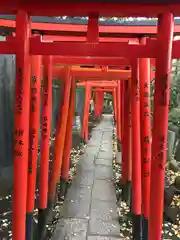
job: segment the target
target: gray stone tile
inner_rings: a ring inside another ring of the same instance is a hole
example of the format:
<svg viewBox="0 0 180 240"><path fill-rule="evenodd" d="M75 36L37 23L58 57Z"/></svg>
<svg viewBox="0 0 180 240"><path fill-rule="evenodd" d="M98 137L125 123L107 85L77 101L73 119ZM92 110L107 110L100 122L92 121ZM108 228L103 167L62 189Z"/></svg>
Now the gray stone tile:
<svg viewBox="0 0 180 240"><path fill-rule="evenodd" d="M107 201L93 200L91 206L91 219L99 219L105 221L113 220L117 220L118 218L116 202L112 202L112 201L109 202Z"/></svg>
<svg viewBox="0 0 180 240"><path fill-rule="evenodd" d="M100 150L99 148L99 152L102 152L107 153L108 152L108 148L105 146L101 145Z"/></svg>
<svg viewBox="0 0 180 240"><path fill-rule="evenodd" d="M94 157L95 158L93 153L84 153L82 156L81 154L80 161L78 162L82 163L83 162L87 162L85 161L90 162L90 161L93 162L94 161Z"/></svg>
<svg viewBox="0 0 180 240"><path fill-rule="evenodd" d="M100 142L101 141L95 141L97 142L92 141L88 143L88 147L97 147L97 144L95 144ZM98 145L99 145L100 144L98 144Z"/></svg>
<svg viewBox="0 0 180 240"><path fill-rule="evenodd" d="M104 180L96 180L95 179L93 188L92 192L92 196L94 199L98 199L104 201L116 201L116 198L115 189L112 181Z"/></svg>
<svg viewBox="0 0 180 240"><path fill-rule="evenodd" d="M82 155L79 162L80 164L83 163L93 163L95 158L95 155L92 153L87 153L89 154L86 153Z"/></svg>
<svg viewBox="0 0 180 240"><path fill-rule="evenodd" d="M74 201L66 200L64 201L62 210L61 211L61 216L67 218L74 218L89 219L90 211L91 199L88 200L90 201L78 200Z"/></svg>
<svg viewBox="0 0 180 240"><path fill-rule="evenodd" d="M112 140L108 140L106 141L102 141L101 143L101 147L104 148L108 150L112 150Z"/></svg>
<svg viewBox="0 0 180 240"><path fill-rule="evenodd" d="M101 152L103 151L99 152L97 158L106 159L112 159L113 157L113 153L108 151L109 152Z"/></svg>
<svg viewBox="0 0 180 240"><path fill-rule="evenodd" d="M91 138L88 143L88 146L92 147L90 146L95 146L99 147L100 146L101 138L96 139L98 138Z"/></svg>
<svg viewBox="0 0 180 240"><path fill-rule="evenodd" d="M102 140L101 143L102 145L109 144L111 142L107 140Z"/></svg>
<svg viewBox="0 0 180 240"><path fill-rule="evenodd" d="M113 237L99 236L88 236L87 240L120 240L120 238L118 237Z"/></svg>
<svg viewBox="0 0 180 240"><path fill-rule="evenodd" d="M88 163L88 160L77 164L76 167L76 175L80 175L79 174L81 175L83 171L94 171L95 165L93 164L95 163L90 160Z"/></svg>
<svg viewBox="0 0 180 240"><path fill-rule="evenodd" d="M89 225L89 235L94 235L115 236L119 236L120 234L120 227L118 221L110 221L94 220L90 220Z"/></svg>
<svg viewBox="0 0 180 240"><path fill-rule="evenodd" d="M57 225L56 230L52 238L52 240L86 240L87 229L88 225L88 220L78 219L61 219Z"/></svg>
<svg viewBox="0 0 180 240"><path fill-rule="evenodd" d="M95 160L95 164L100 165L108 166L112 166L112 159L102 159L98 158Z"/></svg>
<svg viewBox="0 0 180 240"><path fill-rule="evenodd" d="M67 193L66 198L68 200L78 201L83 200L88 202L91 197L91 187L87 186L77 186L77 185L72 183L71 187L69 188Z"/></svg>
<svg viewBox="0 0 180 240"><path fill-rule="evenodd" d="M98 126L93 129L91 138L88 142L88 146L85 150L85 154L81 155L77 168L76 176L71 185L66 196L61 214L61 219L53 236L53 240L93 240L115 240L120 239L119 228L119 224L117 220L116 199L114 183L110 180L113 176L112 163L112 120L112 116L103 116L102 121ZM89 235L87 236L87 230Z"/></svg>
<svg viewBox="0 0 180 240"><path fill-rule="evenodd" d="M107 136L108 135L103 135L102 137L102 141L108 141L110 144L112 141L112 136L111 135Z"/></svg>
<svg viewBox="0 0 180 240"><path fill-rule="evenodd" d="M93 171L94 169L95 156L93 155L86 155L88 154L84 155L83 156L79 162L78 162L76 166L76 170L77 174L76 175L82 174L83 171Z"/></svg>
<svg viewBox="0 0 180 240"><path fill-rule="evenodd" d="M111 166L97 165L95 169L95 179L112 179L113 177L113 171Z"/></svg>
<svg viewBox="0 0 180 240"><path fill-rule="evenodd" d="M90 154L97 155L97 154L99 151L99 147L100 143L99 145L87 147L85 151L86 154Z"/></svg>
<svg viewBox="0 0 180 240"><path fill-rule="evenodd" d="M94 181L94 172L92 171L84 171L80 174L77 174L74 179L73 182L74 185L87 186L92 186Z"/></svg>

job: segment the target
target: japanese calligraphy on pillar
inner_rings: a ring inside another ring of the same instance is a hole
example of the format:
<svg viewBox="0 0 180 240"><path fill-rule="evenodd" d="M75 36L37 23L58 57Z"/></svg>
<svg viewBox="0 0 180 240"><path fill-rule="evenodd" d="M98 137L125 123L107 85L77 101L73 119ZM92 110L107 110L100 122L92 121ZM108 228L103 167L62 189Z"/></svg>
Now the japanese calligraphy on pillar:
<svg viewBox="0 0 180 240"><path fill-rule="evenodd" d="M148 83L146 81L144 85L143 99L144 101L143 100L144 106L144 117L150 117L150 111L149 107L150 109L150 103L149 105L150 100L150 96L149 91L150 87Z"/></svg>
<svg viewBox="0 0 180 240"><path fill-rule="evenodd" d="M145 136L144 137L144 145L143 149L144 153L143 155L144 157L142 162L148 166L144 168L144 172L143 174L145 178L150 176L150 174L149 163L151 159L150 158L150 151L151 147L150 146L151 142L150 137L149 135ZM150 115L150 86L148 82L146 82L144 83L143 96L143 114L144 118L148 117L149 119ZM148 120L143 119L147 122Z"/></svg>
<svg viewBox="0 0 180 240"><path fill-rule="evenodd" d="M22 82L23 82L22 70L20 67L18 70L18 79L16 93L16 97L15 112L16 114L20 115L22 114L23 106L23 86Z"/></svg>
<svg viewBox="0 0 180 240"><path fill-rule="evenodd" d="M43 91L43 108L46 109L48 107L48 76L45 76L44 80ZM42 125L42 136L43 138L47 138L48 134L48 115L45 109L45 111L44 112L44 110L42 111L46 114L43 114Z"/></svg>
<svg viewBox="0 0 180 240"><path fill-rule="evenodd" d="M36 114L37 108L36 110L37 104L37 92L38 94L37 85L37 80L36 76L32 76L31 83L31 96L30 111L31 116L33 115L31 114ZM34 127L30 125L29 140L29 150L28 167L28 172L31 173L32 173L32 161L33 155L32 157L33 151L34 149L35 151L35 144L34 140L36 136L37 132L36 129L32 128Z"/></svg>
<svg viewBox="0 0 180 240"><path fill-rule="evenodd" d="M37 86L36 85L37 81L36 76L32 76L32 81L31 96L31 112L34 112L32 113L36 112L36 107L37 93Z"/></svg>
<svg viewBox="0 0 180 240"><path fill-rule="evenodd" d="M158 154L159 164L159 168L163 170L165 166L164 159L165 161L164 157L164 154L166 150L165 147L166 149L166 142L165 144L166 140L165 142L165 136L161 136L159 140L159 145L160 143L159 147L160 151Z"/></svg>
<svg viewBox="0 0 180 240"><path fill-rule="evenodd" d="M43 86L43 106L47 106L48 104L48 78L46 75L43 82L44 83Z"/></svg>
<svg viewBox="0 0 180 240"><path fill-rule="evenodd" d="M149 152L150 147L149 145L151 144L149 136L145 136L144 139L144 154L143 163L146 164L147 164L148 167L150 161ZM149 169L145 169L144 174L143 172L144 176L145 177L149 177L150 174Z"/></svg>
<svg viewBox="0 0 180 240"><path fill-rule="evenodd" d="M140 92L139 81L137 78L136 83L136 94L135 92L136 98L136 102L139 102L140 100Z"/></svg>
<svg viewBox="0 0 180 240"><path fill-rule="evenodd" d="M16 92L15 105L15 113L17 117L21 115L23 110L23 80L22 69L20 68L18 69L17 78ZM20 128L16 128L14 131L14 156L17 157L22 157L23 155L22 149L24 144L23 140L24 134L24 130Z"/></svg>
<svg viewBox="0 0 180 240"><path fill-rule="evenodd" d="M35 151L34 144L35 144L34 141L35 137L37 133L35 129L30 129L29 138L29 155L28 168L28 172L31 173L32 173L32 157L33 157L32 155L34 149Z"/></svg>
<svg viewBox="0 0 180 240"><path fill-rule="evenodd" d="M22 139L24 134L24 130L19 128L20 129L15 129L14 134L15 138L14 139L14 156L21 157L23 156L23 154L21 150L21 149L24 144L23 140Z"/></svg>

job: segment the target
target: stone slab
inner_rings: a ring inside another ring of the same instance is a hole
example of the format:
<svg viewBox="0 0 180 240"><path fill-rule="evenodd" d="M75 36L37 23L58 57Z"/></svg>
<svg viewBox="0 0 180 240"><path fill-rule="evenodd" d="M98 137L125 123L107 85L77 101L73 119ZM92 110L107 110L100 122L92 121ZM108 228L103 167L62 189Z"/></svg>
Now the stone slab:
<svg viewBox="0 0 180 240"><path fill-rule="evenodd" d="M118 218L116 202L108 201L93 200L91 206L91 215L90 213L91 219L99 219L105 221L113 220L117 220Z"/></svg>
<svg viewBox="0 0 180 240"><path fill-rule="evenodd" d="M98 158L95 160L95 164L98 165L111 166L112 166L112 159L102 159Z"/></svg>
<svg viewBox="0 0 180 240"><path fill-rule="evenodd" d="M76 175L76 176L73 182L74 185L85 186L92 186L94 181L94 171L84 171L80 174Z"/></svg>
<svg viewBox="0 0 180 240"><path fill-rule="evenodd" d="M92 193L92 198L97 199L104 201L116 201L116 197L114 185L113 185L112 181L104 180L96 180L95 179L93 188Z"/></svg>
<svg viewBox="0 0 180 240"><path fill-rule="evenodd" d="M65 200L63 204L63 208L61 212L61 216L67 218L74 218L87 219L88 221L90 213L91 199L88 200L90 201L79 200L71 201Z"/></svg>
<svg viewBox="0 0 180 240"><path fill-rule="evenodd" d="M85 150L85 154L81 155L80 160L76 167L76 175L67 193L61 213L61 219L58 224L52 239L56 240L115 240L120 239L120 231L116 203L116 197L114 184L111 180L113 176L112 161L112 124L110 116L104 116L102 122L92 132L92 137L89 141L86 149Z"/></svg>
<svg viewBox="0 0 180 240"><path fill-rule="evenodd" d="M87 240L122 240L118 237L113 237L99 236L88 236Z"/></svg>
<svg viewBox="0 0 180 240"><path fill-rule="evenodd" d="M78 163L76 167L76 175L79 175L83 173L81 172L88 171L94 171L95 165L94 163L90 161L91 162L86 162L88 161L81 163L83 164Z"/></svg>
<svg viewBox="0 0 180 240"><path fill-rule="evenodd" d="M90 154L97 155L97 154L99 151L99 146L97 146L99 145L95 146L91 147L93 146L86 148L85 152L86 154Z"/></svg>
<svg viewBox="0 0 180 240"><path fill-rule="evenodd" d="M113 173L112 166L109 166L97 165L95 169L95 179L112 179L113 177Z"/></svg>
<svg viewBox="0 0 180 240"><path fill-rule="evenodd" d="M93 138L95 139L91 138L88 142L88 146L92 146L97 145L95 146L100 146L101 138Z"/></svg>
<svg viewBox="0 0 180 240"><path fill-rule="evenodd" d="M67 193L66 198L68 200L77 201L75 200L79 201L83 200L89 202L89 200L91 197L91 187L85 186L76 186L75 184L73 185L72 185L69 189Z"/></svg>
<svg viewBox="0 0 180 240"><path fill-rule="evenodd" d="M78 219L61 219L57 225L56 230L53 236L52 240L86 240L87 229L88 227L88 220Z"/></svg>
<svg viewBox="0 0 180 240"><path fill-rule="evenodd" d="M95 157L94 155L85 155L85 157L83 158L77 163L76 168L76 172L77 174L75 175L80 175L85 171L93 171L95 166L94 167Z"/></svg>
<svg viewBox="0 0 180 240"><path fill-rule="evenodd" d="M97 220L90 220L89 225L89 234L92 235L97 235L112 236L110 237L114 236L118 236L116 237L120 236L120 227L118 221L105 221L99 220L95 219Z"/></svg>
<svg viewBox="0 0 180 240"><path fill-rule="evenodd" d="M109 152L108 150L108 152L104 152L100 151L98 154L97 158L106 159L112 159L113 157L113 152Z"/></svg>

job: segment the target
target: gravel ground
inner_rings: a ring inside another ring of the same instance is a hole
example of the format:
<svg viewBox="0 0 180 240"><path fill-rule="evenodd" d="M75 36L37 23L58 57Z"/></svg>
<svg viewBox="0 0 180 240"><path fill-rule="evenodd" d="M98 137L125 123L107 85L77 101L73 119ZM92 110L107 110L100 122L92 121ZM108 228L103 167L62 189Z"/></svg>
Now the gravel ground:
<svg viewBox="0 0 180 240"><path fill-rule="evenodd" d="M119 215L120 229L120 236L124 239L132 239L132 224L130 214L130 210L125 201L117 201L117 210ZM164 220L163 227L163 239L167 239L176 240L180 239L180 217L178 217L177 220L177 224L173 224L170 222ZM121 193L120 183L121 175L122 170L120 166L115 163L115 154L117 150L116 138L113 142L114 157L113 162L114 177L114 181L116 188L117 199L119 199L119 197ZM168 169L166 169L166 179L168 183L169 181L169 185L173 183L176 176L180 176L180 172L176 173ZM175 195L173 201L171 205L174 206L179 206L180 208L180 195Z"/></svg>

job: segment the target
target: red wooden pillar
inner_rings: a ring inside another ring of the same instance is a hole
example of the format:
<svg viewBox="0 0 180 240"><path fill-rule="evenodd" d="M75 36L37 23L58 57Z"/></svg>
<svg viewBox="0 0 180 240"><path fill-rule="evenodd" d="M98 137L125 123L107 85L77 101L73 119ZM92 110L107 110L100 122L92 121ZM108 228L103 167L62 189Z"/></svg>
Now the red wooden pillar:
<svg viewBox="0 0 180 240"><path fill-rule="evenodd" d="M26 240L31 240L33 235L33 213L34 207L36 180L37 159L38 149L38 134L39 130L40 114L40 98L41 76L41 56L32 56L31 59L32 70L31 79L31 88L30 117L30 121L29 142L29 148L28 169L28 180L27 199L26 230Z"/></svg>
<svg viewBox="0 0 180 240"><path fill-rule="evenodd" d="M89 133L88 128L89 113L90 106L91 94L91 86L87 85L87 101L85 113L85 126L84 139L86 143L88 140Z"/></svg>
<svg viewBox="0 0 180 240"><path fill-rule="evenodd" d="M114 115L114 120L116 123L117 115L117 100L116 93L117 95L116 90L115 88L113 91L113 101Z"/></svg>
<svg viewBox="0 0 180 240"><path fill-rule="evenodd" d="M30 26L30 19L28 15L25 11L21 10L17 12L16 21L16 61L16 77L15 100L15 110L14 137L14 165L13 206L13 240L25 240L26 218L27 189L28 158L28 150L29 128L29 117L30 95L30 65L29 48Z"/></svg>
<svg viewBox="0 0 180 240"><path fill-rule="evenodd" d="M143 225L143 239L148 239L148 228L149 208L150 186L150 173L151 151L151 141L150 143L151 135L151 127L150 122L151 118L150 99L150 59L146 58L140 58L139 61L140 86L140 101L141 133L141 146L142 178L142 203ZM141 43L142 45L146 44L146 38L142 38Z"/></svg>
<svg viewBox="0 0 180 240"><path fill-rule="evenodd" d="M100 119L101 115L102 103L102 92L99 91L98 94L98 100L99 98L98 107L98 116Z"/></svg>
<svg viewBox="0 0 180 240"><path fill-rule="evenodd" d="M131 113L132 119L131 117L132 123L132 155L133 153L132 160L132 201L133 233L133 239L138 240L142 239L141 238L141 185L141 151L140 130L140 102L139 81L138 64L137 59L132 61L132 70L131 91Z"/></svg>
<svg viewBox="0 0 180 240"><path fill-rule="evenodd" d="M122 192L124 200L126 200L130 206L131 194L131 169L129 165L130 164L129 153L129 106L130 102L129 85L129 81L125 80L127 81L124 81L124 103L123 120L124 124L123 139L123 143L122 147L123 153L122 158L123 158L122 162L123 176L122 180L123 186L123 192Z"/></svg>
<svg viewBox="0 0 180 240"><path fill-rule="evenodd" d="M60 183L60 193L59 198L60 198L64 197L67 188L68 176L70 165L70 155L72 144L72 131L74 116L75 98L76 83L74 79L73 78L71 89L70 102L68 115L67 126L65 141L64 151L63 156L61 174Z"/></svg>
<svg viewBox="0 0 180 240"><path fill-rule="evenodd" d="M52 170L51 174L49 190L48 197L48 206L49 212L52 208L56 191L56 185L59 181L61 169L64 146L66 130L68 114L69 105L70 97L70 93L72 77L70 75L70 70L68 67L65 74L64 89L64 97L63 101L62 106L59 110L58 118L56 126L56 133L54 147L54 156L52 166Z"/></svg>
<svg viewBox="0 0 180 240"><path fill-rule="evenodd" d="M82 129L81 134L82 142L86 143L88 140L88 125L89 109L90 105L91 91L91 86L87 83L86 82L85 94L84 105L83 120Z"/></svg>
<svg viewBox="0 0 180 240"><path fill-rule="evenodd" d="M122 148L121 146L122 156L122 186L125 186L127 178L127 162L125 162L126 160L124 156L124 138L125 140L124 134L126 134L124 128L124 111L125 95L125 87L124 89L125 85L124 86L125 82L125 81L121 81L120 84L121 84L120 86L121 94L120 92L121 100L120 99L121 107L120 106L121 114L120 112L121 119L121 140Z"/></svg>
<svg viewBox="0 0 180 240"><path fill-rule="evenodd" d="M117 85L116 92L116 97L117 101L116 99L117 105L117 125L116 123L117 129L117 146L118 152L121 152L121 87L120 89L121 85L120 81L117 81L118 87Z"/></svg>
<svg viewBox="0 0 180 240"><path fill-rule="evenodd" d="M98 91L95 92L96 95L94 96L96 96L95 101L96 104L95 109L96 107L95 112L95 117L98 118L100 117L100 92Z"/></svg>
<svg viewBox="0 0 180 240"><path fill-rule="evenodd" d="M48 57L44 57L44 61L43 82L43 87L42 108L42 120L41 139L41 143L40 164L40 171L39 192L39 201L38 222L38 236L40 240L43 236L45 229L46 219L47 199L48 193L48 189L49 161L49 153L50 149L49 147L50 137L51 127L52 105L52 57L50 56L46 56Z"/></svg>
<svg viewBox="0 0 180 240"><path fill-rule="evenodd" d="M132 155L133 157L132 152L132 125L131 118L132 120L131 109L130 95L131 91L131 83L130 80L128 85L129 89L129 109L128 107L129 113L129 119L128 121L129 127L127 135L128 133L128 153L129 151L128 156L127 173L127 177L130 187L129 187L131 190L131 194L132 192Z"/></svg>
<svg viewBox="0 0 180 240"><path fill-rule="evenodd" d="M167 138L168 120L169 97L170 89L170 83L171 61L172 51L173 35L174 25L173 21L173 16L171 13L167 13L159 16L158 27L158 31L157 42L158 40L157 50L155 84L154 107L153 129L152 136L152 158L151 173L150 196L150 202L149 225L149 240L160 240L161 238L162 223L164 202L164 177L166 157Z"/></svg>
<svg viewBox="0 0 180 240"><path fill-rule="evenodd" d="M94 107L94 118L97 119L98 117L98 103L99 101L98 96L98 92L97 91L93 92L95 93L94 96L95 94Z"/></svg>
<svg viewBox="0 0 180 240"><path fill-rule="evenodd" d="M124 117L123 119L124 113L124 81L120 81L120 89L121 93L120 91L121 101L120 113L121 119L121 134L123 137L124 128L124 124L123 126L124 122Z"/></svg>
<svg viewBox="0 0 180 240"><path fill-rule="evenodd" d="M101 98L100 111L100 116L102 116L103 109L104 105L104 92L102 90L101 94Z"/></svg>

